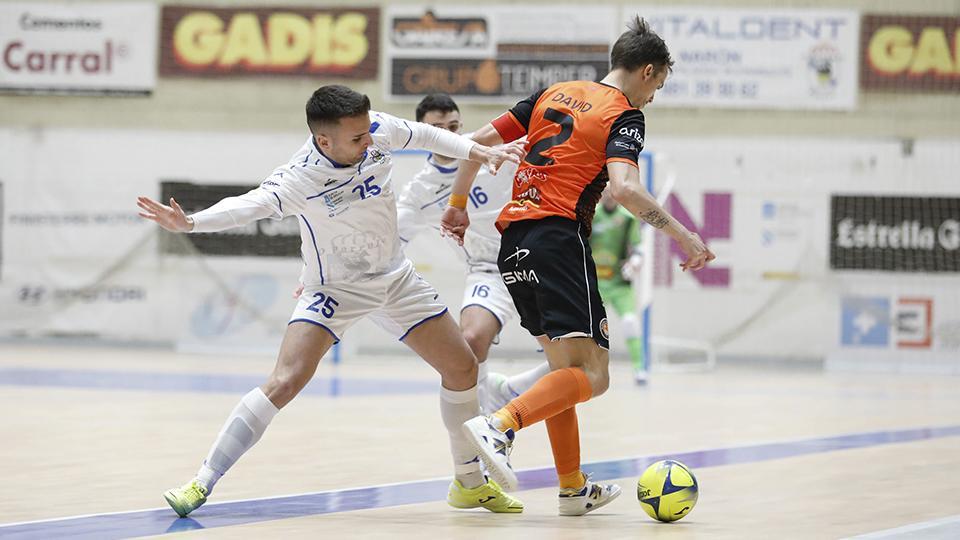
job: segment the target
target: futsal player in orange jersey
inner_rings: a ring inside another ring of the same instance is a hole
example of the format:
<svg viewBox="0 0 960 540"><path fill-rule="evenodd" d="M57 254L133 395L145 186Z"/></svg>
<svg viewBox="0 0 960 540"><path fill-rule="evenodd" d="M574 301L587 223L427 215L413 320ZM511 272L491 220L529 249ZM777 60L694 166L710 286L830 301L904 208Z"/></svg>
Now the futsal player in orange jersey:
<svg viewBox="0 0 960 540"><path fill-rule="evenodd" d="M701 239L664 210L640 183L637 161L644 142L645 126L642 108L653 101L655 92L661 88L673 64L666 43L637 16L612 47L610 72L601 82L581 81L557 83L520 102L473 135L480 144L492 145L527 137L526 156L514 178L512 198L503 209L496 224L502 235L498 266L525 327L543 346L552 370L528 390L489 417L478 416L464 424L464 431L477 447L492 476L506 489L515 489L518 481L507 459L515 432L542 420L546 422L560 484L559 509L560 515L583 515L612 501L621 492L617 485L596 483L581 472L577 404L601 395L608 387L608 328L589 242L592 218L599 197L609 182L613 197L630 212L675 239L688 257L680 266L695 272L715 258ZM441 223L445 232L461 240L469 221L466 211L467 193L479 167L463 162Z"/></svg>

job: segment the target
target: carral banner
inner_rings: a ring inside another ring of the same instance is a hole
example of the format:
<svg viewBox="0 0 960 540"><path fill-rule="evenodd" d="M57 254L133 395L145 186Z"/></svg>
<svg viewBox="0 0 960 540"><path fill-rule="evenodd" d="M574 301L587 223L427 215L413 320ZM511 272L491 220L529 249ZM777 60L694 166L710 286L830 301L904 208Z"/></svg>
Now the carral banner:
<svg viewBox="0 0 960 540"><path fill-rule="evenodd" d="M377 77L379 42L379 8L332 8L284 7L218 8L199 6L166 5L162 12L160 75L165 76L196 76L209 77L267 75L314 76L323 75L372 80Z"/></svg>
<svg viewBox="0 0 960 540"><path fill-rule="evenodd" d="M833 196L831 207L831 226L830 267L839 270L877 270L907 272L960 272L960 198L876 196Z"/></svg>
<svg viewBox="0 0 960 540"><path fill-rule="evenodd" d="M960 93L960 17L865 15L862 22L862 54L860 79L862 88L872 90L940 92Z"/></svg>
<svg viewBox="0 0 960 540"><path fill-rule="evenodd" d="M847 10L687 7L637 7L624 9L624 21L638 15L643 16L665 41L675 61L674 71L657 97L661 105L679 107L852 110L856 106L859 18L856 12Z"/></svg>
<svg viewBox="0 0 960 540"><path fill-rule="evenodd" d="M144 94L149 94L155 86L157 7L151 3L114 3L34 2L30 3L0 3L0 90L21 93Z"/></svg>
<svg viewBox="0 0 960 540"><path fill-rule="evenodd" d="M576 79L597 81L607 74L609 59L609 48L614 36L616 12L612 7L595 6L588 8L569 6L557 12L536 8L499 5L480 8L446 8L433 10L420 7L394 7L387 12L387 36L386 51L389 69L387 94L396 98L418 98L430 92L445 92L458 97L477 98L473 100L503 102L525 97L556 82Z"/></svg>

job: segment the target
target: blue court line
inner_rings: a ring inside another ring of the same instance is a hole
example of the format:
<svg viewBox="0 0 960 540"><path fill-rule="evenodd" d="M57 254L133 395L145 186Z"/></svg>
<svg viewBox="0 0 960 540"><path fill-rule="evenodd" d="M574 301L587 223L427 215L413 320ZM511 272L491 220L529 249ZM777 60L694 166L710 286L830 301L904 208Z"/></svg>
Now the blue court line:
<svg viewBox="0 0 960 540"><path fill-rule="evenodd" d="M265 382L266 375L242 375L207 373L160 373L156 372L13 368L0 368L0 386L66 387L70 388L170 392L219 393L239 394ZM335 397L343 396L431 394L437 391L439 382L383 379L332 377L315 377L300 394ZM822 390L763 389L744 386L736 389L735 393L742 396L811 397L856 400L919 401L928 402L940 400L957 401L957 392L944 389L926 389L922 395L880 390L843 388ZM730 388L699 389L689 390L701 396L710 395L726 396L730 394ZM656 393L656 386L645 390ZM685 390L672 390L674 395Z"/></svg>
<svg viewBox="0 0 960 540"><path fill-rule="evenodd" d="M187 392L240 394L265 383L266 376L218 374L168 373L122 371L66 370L62 369L50 370L19 368L0 369L0 385L121 390L139 390L165 392ZM332 377L315 377L300 394L320 396L355 396L411 394L435 394L439 388L439 382L386 379L367 379Z"/></svg>
<svg viewBox="0 0 960 540"><path fill-rule="evenodd" d="M68 536L75 538L108 539L160 534L195 529L223 527L331 513L444 501L449 479L427 480L341 490L209 504L195 511L190 518L177 519L169 508L73 517L0 526L0 538L35 539ZM960 425L863 433L667 454L651 455L585 464L583 470L593 474L596 480L635 477L651 463L663 459L679 460L694 469L781 459L799 456L956 436L960 436ZM557 485L554 467L518 471L520 489L525 490L551 487Z"/></svg>

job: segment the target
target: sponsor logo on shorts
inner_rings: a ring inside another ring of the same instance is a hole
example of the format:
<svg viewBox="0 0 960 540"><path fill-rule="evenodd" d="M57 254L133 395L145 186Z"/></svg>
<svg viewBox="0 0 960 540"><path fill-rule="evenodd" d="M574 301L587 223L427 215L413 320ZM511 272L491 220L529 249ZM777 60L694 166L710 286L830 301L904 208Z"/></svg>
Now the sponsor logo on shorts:
<svg viewBox="0 0 960 540"><path fill-rule="evenodd" d="M599 326L601 334L604 339L609 339L609 326L607 318L603 318L600 322Z"/></svg>
<svg viewBox="0 0 960 540"><path fill-rule="evenodd" d="M504 262L508 261L511 259L516 258L516 264L518 265L520 261L521 261L529 255L530 251L529 249L524 249L516 248L516 252L513 254L505 258Z"/></svg>
<svg viewBox="0 0 960 540"><path fill-rule="evenodd" d="M501 275L506 285L516 284L521 282L530 283L541 283L534 270L518 270L514 271L502 272Z"/></svg>

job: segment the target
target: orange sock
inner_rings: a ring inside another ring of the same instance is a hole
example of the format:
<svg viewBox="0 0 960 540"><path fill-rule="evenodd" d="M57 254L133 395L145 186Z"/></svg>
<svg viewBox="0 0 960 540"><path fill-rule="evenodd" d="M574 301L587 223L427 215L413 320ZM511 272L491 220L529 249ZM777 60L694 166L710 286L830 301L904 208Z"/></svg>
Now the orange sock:
<svg viewBox="0 0 960 540"><path fill-rule="evenodd" d="M585 479L580 470L580 452L578 422L575 406L545 420L554 457L555 464L561 489L566 488L578 489L583 487Z"/></svg>
<svg viewBox="0 0 960 540"><path fill-rule="evenodd" d="M518 430L561 413L581 402L587 401L592 396L592 389L584 371L579 368L564 368L547 373L529 389L493 415L500 420L500 428L504 431L508 428Z"/></svg>

